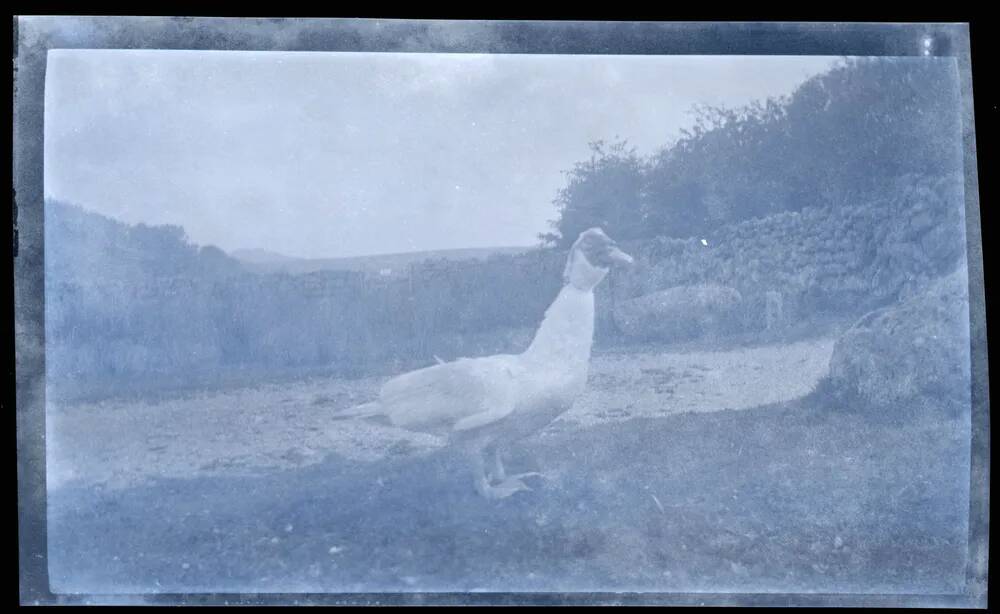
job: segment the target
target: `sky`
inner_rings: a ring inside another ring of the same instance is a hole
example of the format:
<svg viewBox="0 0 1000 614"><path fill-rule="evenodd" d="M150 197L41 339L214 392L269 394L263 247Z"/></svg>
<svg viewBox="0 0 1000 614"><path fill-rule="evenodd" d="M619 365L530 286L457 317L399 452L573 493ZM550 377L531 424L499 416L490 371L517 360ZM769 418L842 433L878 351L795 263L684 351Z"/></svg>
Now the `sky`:
<svg viewBox="0 0 1000 614"><path fill-rule="evenodd" d="M644 56L113 50L50 50L45 95L45 198L62 200L128 223L181 224L192 242L228 250L256 248L309 259L456 248L533 245L555 215L553 201L574 163L588 158L590 141L625 139L645 156L670 143L693 123L692 106L699 103L732 107L791 93L804 80L829 68L835 58L810 56Z"/></svg>

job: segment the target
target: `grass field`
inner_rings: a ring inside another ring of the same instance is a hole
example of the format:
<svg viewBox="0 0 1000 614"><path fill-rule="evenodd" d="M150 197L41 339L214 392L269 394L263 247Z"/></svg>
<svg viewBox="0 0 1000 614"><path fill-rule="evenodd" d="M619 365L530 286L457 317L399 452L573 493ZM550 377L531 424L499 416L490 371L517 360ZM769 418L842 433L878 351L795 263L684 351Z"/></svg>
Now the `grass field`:
<svg viewBox="0 0 1000 614"><path fill-rule="evenodd" d="M49 538L51 579L56 592L144 592L571 591L681 591L942 593L960 590L964 582L968 503L969 421L930 416L876 420L806 395L825 370L832 342L823 338L782 345L666 354L655 351L612 352L594 357L590 391L568 415L511 450L510 469L545 472L532 491L491 503L473 493L464 461L434 439L360 423L327 421L330 411L369 398L380 380L331 381L322 379L188 396L148 404L119 401L53 408L49 415Z"/></svg>

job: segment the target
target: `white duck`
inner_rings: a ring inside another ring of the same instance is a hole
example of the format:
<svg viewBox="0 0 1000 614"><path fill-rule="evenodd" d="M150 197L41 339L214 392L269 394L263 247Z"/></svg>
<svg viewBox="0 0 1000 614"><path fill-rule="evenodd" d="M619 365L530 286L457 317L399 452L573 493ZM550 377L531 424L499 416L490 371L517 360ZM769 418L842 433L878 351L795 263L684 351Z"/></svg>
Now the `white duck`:
<svg viewBox="0 0 1000 614"><path fill-rule="evenodd" d="M506 476L501 459L501 449L511 442L541 430L569 408L586 386L593 337L595 309L594 289L616 263L631 264L634 260L625 253L598 227L582 232L570 250L564 274L564 286L549 308L531 344L523 353L461 359L424 368L394 377L382 385L378 400L347 410L336 417L383 417L396 426L407 429L447 435L451 444L462 446L471 457L475 488L482 496L493 499L505 498L520 490L530 490L521 479L538 473ZM493 453L492 473L487 477L484 454Z"/></svg>

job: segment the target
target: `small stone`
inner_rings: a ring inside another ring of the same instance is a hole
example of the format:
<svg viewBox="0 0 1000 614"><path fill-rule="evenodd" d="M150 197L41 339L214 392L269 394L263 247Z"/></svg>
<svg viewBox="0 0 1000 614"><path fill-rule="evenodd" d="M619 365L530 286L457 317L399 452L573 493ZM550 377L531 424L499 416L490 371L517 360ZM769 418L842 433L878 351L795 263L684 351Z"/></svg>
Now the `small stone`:
<svg viewBox="0 0 1000 614"><path fill-rule="evenodd" d="M182 569L186 570L190 568L190 564L185 562L181 565Z"/></svg>

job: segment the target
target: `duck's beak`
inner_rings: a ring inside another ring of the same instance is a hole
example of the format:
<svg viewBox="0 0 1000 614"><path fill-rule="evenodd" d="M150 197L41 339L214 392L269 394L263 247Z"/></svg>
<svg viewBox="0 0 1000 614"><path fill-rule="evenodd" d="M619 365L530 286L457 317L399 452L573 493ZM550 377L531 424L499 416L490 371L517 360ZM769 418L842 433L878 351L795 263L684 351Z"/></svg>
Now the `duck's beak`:
<svg viewBox="0 0 1000 614"><path fill-rule="evenodd" d="M617 264L627 265L631 265L634 263L634 259L629 255L617 247L613 247L609 253L610 258Z"/></svg>

